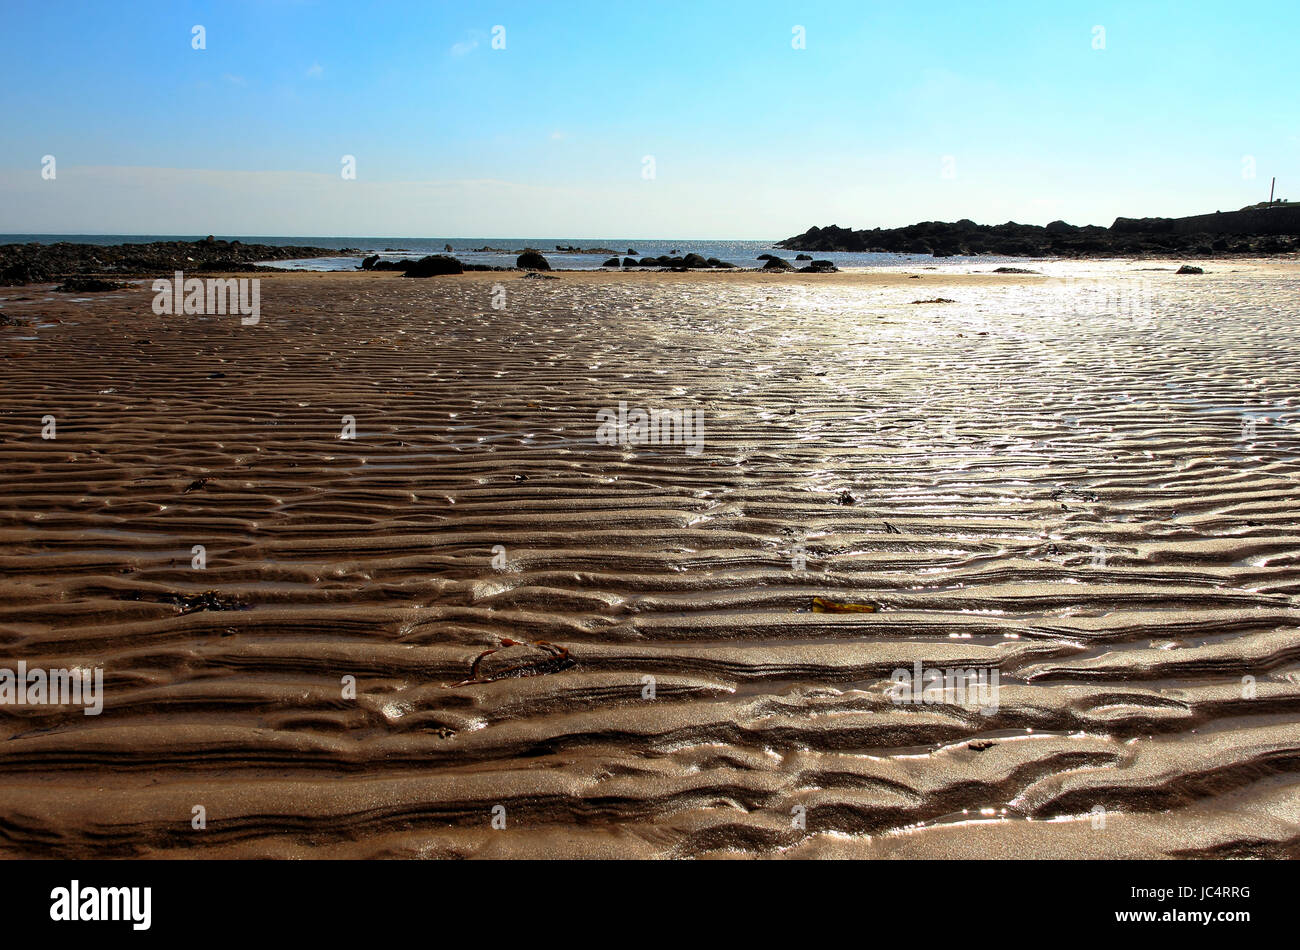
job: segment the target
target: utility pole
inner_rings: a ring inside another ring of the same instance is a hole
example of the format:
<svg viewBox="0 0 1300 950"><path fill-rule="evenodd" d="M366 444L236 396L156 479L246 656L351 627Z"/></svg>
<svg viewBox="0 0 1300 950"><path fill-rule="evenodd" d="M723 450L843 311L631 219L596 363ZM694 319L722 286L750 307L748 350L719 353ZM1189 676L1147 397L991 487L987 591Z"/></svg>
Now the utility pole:
<svg viewBox="0 0 1300 950"><path fill-rule="evenodd" d="M1272 183L1270 188L1270 192L1269 205L1272 206L1274 199L1274 193L1276 181L1275 175L1272 179Z"/></svg>

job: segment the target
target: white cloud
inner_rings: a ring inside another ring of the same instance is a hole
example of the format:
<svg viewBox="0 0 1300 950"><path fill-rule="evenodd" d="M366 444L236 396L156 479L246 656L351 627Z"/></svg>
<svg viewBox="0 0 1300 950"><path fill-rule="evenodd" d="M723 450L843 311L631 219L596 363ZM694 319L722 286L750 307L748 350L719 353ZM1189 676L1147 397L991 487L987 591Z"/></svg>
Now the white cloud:
<svg viewBox="0 0 1300 950"><path fill-rule="evenodd" d="M466 39L456 43L450 47L450 52L452 56L463 56L471 52L479 46L479 37L475 34L471 34Z"/></svg>

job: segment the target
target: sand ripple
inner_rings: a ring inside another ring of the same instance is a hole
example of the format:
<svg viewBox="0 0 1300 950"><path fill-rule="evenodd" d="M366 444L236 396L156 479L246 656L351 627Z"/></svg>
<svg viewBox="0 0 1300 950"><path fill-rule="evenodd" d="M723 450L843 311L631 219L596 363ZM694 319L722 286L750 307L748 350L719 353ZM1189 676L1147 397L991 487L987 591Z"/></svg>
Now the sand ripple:
<svg viewBox="0 0 1300 950"><path fill-rule="evenodd" d="M748 276L568 275L552 282L489 274L428 281L348 274L265 278L259 327L228 317L155 317L144 287L81 302L18 287L0 305L23 324L0 328L0 641L6 666L103 666L107 697L100 717L67 707L0 706L0 840L8 855L576 855L1022 856L1295 855L1300 852L1300 529L1295 498L1300 467L1300 295L1294 269L1221 264L1194 281L1126 266L1029 279L797 279ZM704 410L704 449L597 444L596 413L619 404ZM928 668L995 667L1001 679L996 710L893 702L890 674L919 662ZM873 613L813 613L812 597L875 606ZM492 310L492 283L507 286L507 309ZM57 418L57 440L40 438L43 415ZM344 416L355 417L356 439L339 439Z"/></svg>

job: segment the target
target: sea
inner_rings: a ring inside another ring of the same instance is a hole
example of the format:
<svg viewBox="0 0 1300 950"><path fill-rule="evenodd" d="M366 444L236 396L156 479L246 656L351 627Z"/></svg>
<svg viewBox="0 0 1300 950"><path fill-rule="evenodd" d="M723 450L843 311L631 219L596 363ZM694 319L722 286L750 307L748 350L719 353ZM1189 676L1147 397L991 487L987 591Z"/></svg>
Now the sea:
<svg viewBox="0 0 1300 950"><path fill-rule="evenodd" d="M264 262L269 266L290 270L342 271L358 269L362 257L378 254L384 260L398 260L448 252L464 263L514 267L519 252L528 247L541 251L554 270L598 270L611 256L656 257L666 254L698 253L706 258L715 257L739 267L755 268L764 265L757 256L769 252L792 261L798 252L776 249L774 241L738 240L568 238L449 238L214 235L218 238L252 244L311 246L350 251L331 257ZM814 258L832 260L840 269L851 270L927 266L945 267L1022 260L995 256L934 258L926 254L809 252ZM0 234L0 244L65 242L108 245L165 241L196 241L207 235L39 234ZM571 253L556 248L604 249L596 253Z"/></svg>

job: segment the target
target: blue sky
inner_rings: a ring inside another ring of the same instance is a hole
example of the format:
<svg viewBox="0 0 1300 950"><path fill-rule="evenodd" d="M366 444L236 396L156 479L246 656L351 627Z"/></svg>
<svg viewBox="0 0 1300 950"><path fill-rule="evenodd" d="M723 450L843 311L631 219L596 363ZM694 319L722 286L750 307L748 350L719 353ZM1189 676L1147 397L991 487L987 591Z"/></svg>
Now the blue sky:
<svg viewBox="0 0 1300 950"><path fill-rule="evenodd" d="M1238 207L1267 197L1270 175L1279 176L1279 195L1300 198L1300 110L1297 106L1300 3L1118 3L677 2L487 3L229 0L223 2L11 3L0 39L0 232L477 236L780 238L814 225L895 226L928 219L1108 224L1117 214L1182 214ZM339 175L344 154L356 158L356 180ZM205 27L206 50L191 48L195 24ZM55 156L55 179L40 176L44 155ZM493 27L504 26L505 49L492 49ZM793 49L794 26L804 27L807 48ZM647 155L654 157L654 179L642 176Z"/></svg>

